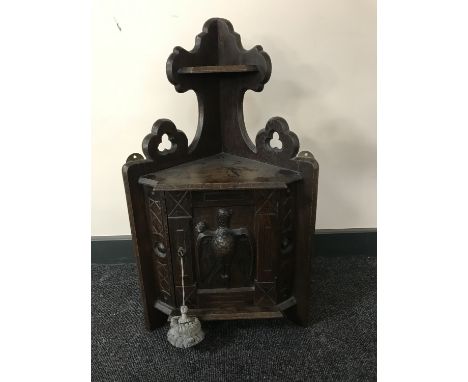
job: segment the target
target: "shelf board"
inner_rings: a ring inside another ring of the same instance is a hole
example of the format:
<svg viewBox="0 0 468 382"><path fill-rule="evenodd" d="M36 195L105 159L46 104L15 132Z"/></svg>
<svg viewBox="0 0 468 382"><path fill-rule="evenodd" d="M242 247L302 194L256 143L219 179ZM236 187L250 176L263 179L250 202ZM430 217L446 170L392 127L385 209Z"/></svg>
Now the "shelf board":
<svg viewBox="0 0 468 382"><path fill-rule="evenodd" d="M197 317L202 321L223 320L252 319L284 318L284 317L281 311L274 307L261 307L251 306L253 307L223 308L189 309L189 315L193 315Z"/></svg>
<svg viewBox="0 0 468 382"><path fill-rule="evenodd" d="M177 72L180 74L206 74L227 73L236 73L255 72L259 71L256 65L220 65L218 66L206 66L184 67L180 68Z"/></svg>
<svg viewBox="0 0 468 382"><path fill-rule="evenodd" d="M286 189L288 184L303 179L300 173L269 164L225 153L221 153L213 156L186 163L166 169L144 175L139 179L139 183L161 191L200 190L266 189Z"/></svg>

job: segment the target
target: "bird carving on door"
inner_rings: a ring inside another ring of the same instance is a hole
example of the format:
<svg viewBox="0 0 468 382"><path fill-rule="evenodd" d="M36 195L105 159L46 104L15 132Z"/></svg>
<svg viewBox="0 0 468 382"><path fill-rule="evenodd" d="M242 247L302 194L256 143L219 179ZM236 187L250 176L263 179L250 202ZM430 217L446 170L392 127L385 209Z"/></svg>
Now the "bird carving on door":
<svg viewBox="0 0 468 382"><path fill-rule="evenodd" d="M229 288L231 284L231 275L233 260L236 250L236 246L239 239L243 237L247 239L249 244L250 255L253 260L253 244L248 229L244 227L235 229L229 228L229 224L232 213L231 209L221 208L217 210L217 228L213 230L208 229L207 224L201 220L196 226L196 230L198 234L196 240L196 245L198 264L200 263L201 250L203 242L208 241L211 252L215 258L215 265L211 270L206 280L210 280L221 272L220 276L223 281L226 288ZM249 276L253 271L253 261L250 261L249 268Z"/></svg>

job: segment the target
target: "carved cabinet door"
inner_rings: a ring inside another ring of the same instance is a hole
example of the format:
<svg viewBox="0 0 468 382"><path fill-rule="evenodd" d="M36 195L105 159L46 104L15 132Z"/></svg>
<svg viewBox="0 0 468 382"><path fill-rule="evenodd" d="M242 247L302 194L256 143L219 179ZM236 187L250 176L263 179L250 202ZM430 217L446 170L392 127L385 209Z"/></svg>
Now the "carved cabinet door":
<svg viewBox="0 0 468 382"><path fill-rule="evenodd" d="M289 296L292 277L292 255L293 249L292 232L293 208L290 190L260 190L204 191L171 191L148 193L148 204L154 251L154 274L160 300L176 308L182 304L182 273L180 255L183 254L185 295L185 304L192 308L216 308L250 306L266 307L275 305Z"/></svg>
<svg viewBox="0 0 468 382"><path fill-rule="evenodd" d="M194 253L198 291L198 298L200 307L220 307L229 306L252 305L253 301L256 256L253 220L254 207L251 192L239 190L233 191L213 191L194 193L194 205L193 212L195 225L193 235Z"/></svg>

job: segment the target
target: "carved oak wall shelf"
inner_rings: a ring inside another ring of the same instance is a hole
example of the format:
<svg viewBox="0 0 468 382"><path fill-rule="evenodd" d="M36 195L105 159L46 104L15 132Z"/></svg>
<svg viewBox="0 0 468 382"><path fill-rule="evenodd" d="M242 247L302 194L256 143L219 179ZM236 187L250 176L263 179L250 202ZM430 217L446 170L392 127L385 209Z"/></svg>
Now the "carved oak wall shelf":
<svg viewBox="0 0 468 382"><path fill-rule="evenodd" d="M175 313L181 302L181 272L178 254L183 253L187 306L204 320L286 317L300 324L307 324L309 308L309 277L315 222L318 176L318 164L311 153L306 151L299 153L299 141L284 119L275 116L258 133L254 143L249 138L244 123L242 103L246 90L261 91L271 75L271 60L259 45L247 51L242 47L240 38L228 20L215 18L206 22L191 52L177 46L167 60L166 70L168 78L178 92L195 91L199 105L198 127L194 140L189 144L186 136L169 120L159 118L143 141L144 157L136 153L129 156L123 168L123 175L131 228L145 311L146 327L151 330L166 323L168 315ZM278 134L282 144L280 149L269 145L274 133ZM159 148L165 134L172 146L164 151Z"/></svg>

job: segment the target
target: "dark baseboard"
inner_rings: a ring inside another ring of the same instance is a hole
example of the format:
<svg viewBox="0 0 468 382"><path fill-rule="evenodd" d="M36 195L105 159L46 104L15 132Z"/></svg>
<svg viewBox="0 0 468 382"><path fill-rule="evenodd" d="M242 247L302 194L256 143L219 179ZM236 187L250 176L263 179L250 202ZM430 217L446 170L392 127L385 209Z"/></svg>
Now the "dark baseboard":
<svg viewBox="0 0 468 382"><path fill-rule="evenodd" d="M91 237L91 262L97 264L109 264L130 263L134 263L135 259L133 255L133 249L132 240L130 235L122 235L120 236L95 236Z"/></svg>
<svg viewBox="0 0 468 382"><path fill-rule="evenodd" d="M353 256L357 255L366 256L377 256L377 229L367 228L363 229L328 229L316 230L316 238L315 243L317 256ZM97 264L110 264L133 263L135 260L132 251L132 245L131 236L126 235L120 236L96 236L91 238L91 262Z"/></svg>
<svg viewBox="0 0 468 382"><path fill-rule="evenodd" d="M316 238L315 242L316 254L318 256L354 256L358 255L367 256L377 256L377 228L354 228L352 229L330 229L316 230Z"/></svg>

